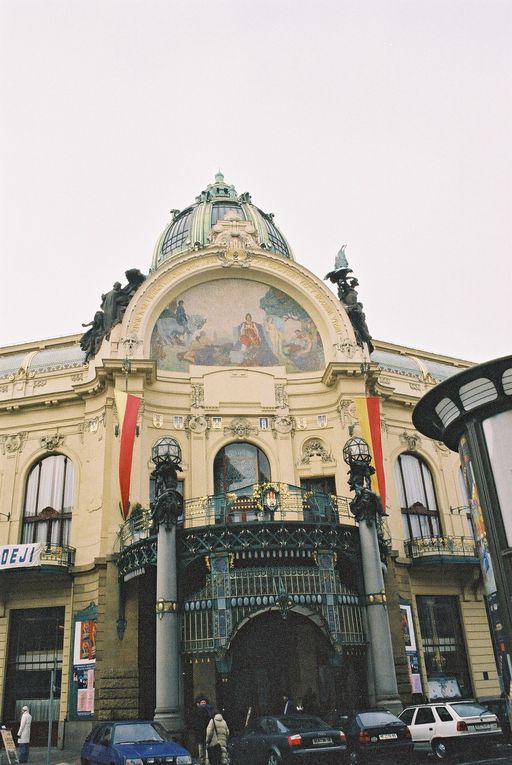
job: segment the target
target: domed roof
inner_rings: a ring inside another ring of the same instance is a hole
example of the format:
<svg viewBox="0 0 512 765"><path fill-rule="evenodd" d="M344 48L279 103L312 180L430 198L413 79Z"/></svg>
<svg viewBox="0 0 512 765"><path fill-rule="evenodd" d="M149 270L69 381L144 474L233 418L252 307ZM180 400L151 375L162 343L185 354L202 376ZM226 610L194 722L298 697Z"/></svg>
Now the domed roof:
<svg viewBox="0 0 512 765"><path fill-rule="evenodd" d="M258 241L262 247L274 253L293 260L293 254L286 240L274 223L272 213L265 213L252 204L249 192L238 195L233 185L227 184L222 173L217 172L214 183L208 185L206 189L196 198L196 202L183 210L172 210L173 219L165 229L156 246L153 256L151 270L153 271L173 256L192 250L196 250L208 245L211 228L228 214L236 214L243 220L249 221L256 229Z"/></svg>

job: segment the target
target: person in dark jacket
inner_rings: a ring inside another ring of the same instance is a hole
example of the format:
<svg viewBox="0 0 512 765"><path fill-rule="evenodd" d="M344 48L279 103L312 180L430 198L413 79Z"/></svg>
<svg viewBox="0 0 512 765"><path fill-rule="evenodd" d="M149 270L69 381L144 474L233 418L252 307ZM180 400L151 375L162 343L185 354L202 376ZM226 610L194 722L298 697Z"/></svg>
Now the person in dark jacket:
<svg viewBox="0 0 512 765"><path fill-rule="evenodd" d="M205 765L206 759L206 730L212 716L212 711L207 698L203 696L199 696L196 700L195 704L191 712L190 719L190 724L194 737L198 752L198 757L201 765Z"/></svg>

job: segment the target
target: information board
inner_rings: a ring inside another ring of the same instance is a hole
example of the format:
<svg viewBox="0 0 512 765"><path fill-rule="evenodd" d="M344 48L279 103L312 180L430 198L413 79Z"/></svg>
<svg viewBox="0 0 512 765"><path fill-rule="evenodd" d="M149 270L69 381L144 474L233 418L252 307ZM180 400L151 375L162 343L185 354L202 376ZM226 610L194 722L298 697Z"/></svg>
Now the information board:
<svg viewBox="0 0 512 765"><path fill-rule="evenodd" d="M0 728L0 732L2 739L3 744L6 751L8 762L12 765L15 763L19 763L18 759L18 755L11 731L3 727Z"/></svg>

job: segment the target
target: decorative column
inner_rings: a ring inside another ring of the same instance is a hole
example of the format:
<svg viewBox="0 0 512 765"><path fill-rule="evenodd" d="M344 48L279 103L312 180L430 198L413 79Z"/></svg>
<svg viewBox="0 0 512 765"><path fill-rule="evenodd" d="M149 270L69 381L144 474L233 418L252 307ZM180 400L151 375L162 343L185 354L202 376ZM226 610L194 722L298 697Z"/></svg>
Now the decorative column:
<svg viewBox="0 0 512 765"><path fill-rule="evenodd" d="M359 524L359 530L369 635L369 646L372 663L376 704L394 711L402 710L402 706L398 691L387 608L383 573L377 532L378 518L384 514L380 499L371 489L371 476L375 471L371 464L371 454L367 443L361 437L355 437L347 441L343 450L344 459L350 469L349 485L355 495L350 504L351 510Z"/></svg>
<svg viewBox="0 0 512 765"><path fill-rule="evenodd" d="M177 490L177 473L181 460L181 448L174 438L165 437L158 440L152 450L152 459L155 465L155 499L152 509L154 519L158 527L156 627L156 706L154 718L160 722L169 732L177 734L182 733L184 724L180 707L180 675L179 630L177 594L176 523L183 510L183 498Z"/></svg>

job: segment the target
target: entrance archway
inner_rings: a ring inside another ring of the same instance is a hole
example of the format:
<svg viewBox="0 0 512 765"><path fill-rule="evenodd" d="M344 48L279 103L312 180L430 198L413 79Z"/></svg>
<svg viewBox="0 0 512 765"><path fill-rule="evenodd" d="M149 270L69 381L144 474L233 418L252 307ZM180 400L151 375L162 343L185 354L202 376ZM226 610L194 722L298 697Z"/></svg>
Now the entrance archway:
<svg viewBox="0 0 512 765"><path fill-rule="evenodd" d="M332 650L327 638L320 628L309 618L291 611L284 620L278 611L267 611L249 620L236 635L231 645L232 669L223 688L223 706L232 727L237 730L244 726L249 708L253 717L259 714L282 712L282 698L284 693L289 693L297 704L301 699L307 712L324 713L335 705L340 669L333 667L330 658Z"/></svg>

